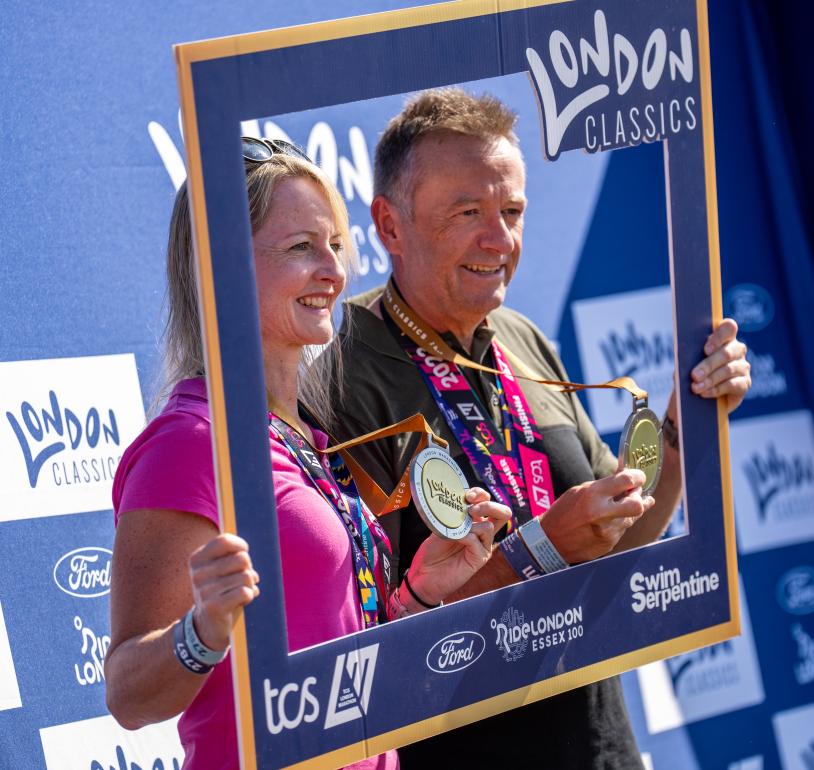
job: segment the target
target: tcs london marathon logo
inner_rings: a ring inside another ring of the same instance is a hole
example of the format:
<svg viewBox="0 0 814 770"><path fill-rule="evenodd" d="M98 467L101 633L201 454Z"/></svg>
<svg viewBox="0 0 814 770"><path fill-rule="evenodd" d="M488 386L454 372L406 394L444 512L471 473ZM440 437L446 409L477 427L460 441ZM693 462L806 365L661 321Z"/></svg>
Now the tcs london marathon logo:
<svg viewBox="0 0 814 770"><path fill-rule="evenodd" d="M576 301L572 308L581 364L585 382L604 382L623 375L633 377L639 386L648 391L650 407L659 415L665 410L673 387L674 356L673 350L672 300L669 286ZM630 396L624 391L608 392L589 390L587 396L593 421L601 434L620 431L630 413Z"/></svg>
<svg viewBox="0 0 814 770"><path fill-rule="evenodd" d="M814 424L810 411L801 410L736 421L731 426L731 452L737 534L740 552L744 554L814 540Z"/></svg>
<svg viewBox="0 0 814 770"><path fill-rule="evenodd" d="M120 355L0 363L0 471L0 486L4 491L4 504L0 514L0 522L12 520L109 509L112 480L124 450L144 426L144 412L134 356ZM82 580L92 573L85 571ZM76 590L86 590L79 584Z"/></svg>
<svg viewBox="0 0 814 770"><path fill-rule="evenodd" d="M712 646L640 667L637 672L648 730L652 734L674 729L687 724L761 703L765 696L748 609L741 584L741 636Z"/></svg>

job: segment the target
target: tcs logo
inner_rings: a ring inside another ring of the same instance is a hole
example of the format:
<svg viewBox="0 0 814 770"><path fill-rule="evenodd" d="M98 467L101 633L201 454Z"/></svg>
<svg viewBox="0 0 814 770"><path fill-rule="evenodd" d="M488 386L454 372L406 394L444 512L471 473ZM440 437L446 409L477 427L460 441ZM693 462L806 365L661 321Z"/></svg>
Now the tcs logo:
<svg viewBox="0 0 814 770"><path fill-rule="evenodd" d="M264 679L264 692L267 728L271 734L277 735L285 729L289 730L297 728L302 722L310 723L315 721L319 715L319 703L311 688L316 685L317 679L312 676L308 676L301 685L294 683L289 683L280 688L272 687L269 679Z"/></svg>

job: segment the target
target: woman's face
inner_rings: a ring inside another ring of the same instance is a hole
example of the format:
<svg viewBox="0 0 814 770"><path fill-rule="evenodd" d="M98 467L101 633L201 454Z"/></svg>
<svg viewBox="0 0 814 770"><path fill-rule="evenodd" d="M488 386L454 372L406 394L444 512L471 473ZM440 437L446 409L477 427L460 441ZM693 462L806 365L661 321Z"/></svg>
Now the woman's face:
<svg viewBox="0 0 814 770"><path fill-rule="evenodd" d="M319 186L310 179L298 177L284 180L277 185L267 219L253 237L253 245L262 334L265 348L288 348L329 342L333 333L331 317L334 304L346 281L342 240L329 203Z"/></svg>

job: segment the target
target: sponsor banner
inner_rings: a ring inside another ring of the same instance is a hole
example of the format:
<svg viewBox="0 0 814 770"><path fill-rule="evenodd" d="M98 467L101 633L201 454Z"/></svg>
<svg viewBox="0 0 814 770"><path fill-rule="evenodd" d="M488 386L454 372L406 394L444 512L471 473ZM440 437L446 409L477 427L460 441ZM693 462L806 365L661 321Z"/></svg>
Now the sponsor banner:
<svg viewBox="0 0 814 770"><path fill-rule="evenodd" d="M22 706L18 684L7 631L3 615L2 607L0 603L0 711L18 708Z"/></svg>
<svg viewBox="0 0 814 770"><path fill-rule="evenodd" d="M814 612L814 568L807 565L802 565L793 568L784 573L779 580L776 587L776 598L782 609L793 615L807 615Z"/></svg>
<svg viewBox="0 0 814 770"><path fill-rule="evenodd" d="M462 631L448 635L435 644L427 654L426 663L428 668L433 671L444 674L453 673L463 670L477 661L485 651L486 641L482 635L473 631Z"/></svg>
<svg viewBox="0 0 814 770"><path fill-rule="evenodd" d="M687 724L761 703L765 696L748 609L741 583L741 612L742 632L741 636L713 646L641 667L637 671L648 731L652 734L681 727Z"/></svg>
<svg viewBox="0 0 814 770"><path fill-rule="evenodd" d="M720 588L720 577L717 572L703 573L698 570L685 576L678 567L666 568L662 565L657 572L646 574L639 571L632 574L629 581L629 587L631 594L631 609L637 614L655 611L667 612L672 605L689 600L697 596L716 591Z"/></svg>
<svg viewBox="0 0 814 770"><path fill-rule="evenodd" d="M773 725L783 770L811 770L814 766L814 703L775 714L772 718Z"/></svg>
<svg viewBox="0 0 814 770"><path fill-rule="evenodd" d="M747 352L747 359L751 367L750 373L752 381L752 385L745 397L747 400L753 399L774 397L787 395L788 387L786 373L777 366L774 356L770 353L761 353L750 347Z"/></svg>
<svg viewBox="0 0 814 770"><path fill-rule="evenodd" d="M584 382L599 383L625 375L632 377L640 387L648 392L650 407L659 415L665 411L673 386L674 367L672 301L670 287L661 287L577 301L572 306ZM588 390L587 395L592 420L600 434L620 431L631 411L631 399L626 391Z"/></svg>
<svg viewBox="0 0 814 770"><path fill-rule="evenodd" d="M368 712L379 647L379 643L338 655L336 659L324 729L331 728L352 721L363 718Z"/></svg>
<svg viewBox="0 0 814 770"><path fill-rule="evenodd" d="M763 770L764 766L763 755L757 755L730 763L727 770Z"/></svg>
<svg viewBox="0 0 814 770"><path fill-rule="evenodd" d="M536 653L558 646L582 637L584 633L582 605L573 607L544 616L531 617L527 620L524 613L511 606L506 609L499 619L491 618L490 625L495 632L494 643L504 660L508 663L518 661L529 652Z"/></svg>
<svg viewBox="0 0 814 770"><path fill-rule="evenodd" d="M114 768L165 770L180 770L184 755L177 733L177 719L145 727L136 731L128 731L118 725L111 715L39 729L46 770L108 770Z"/></svg>
<svg viewBox="0 0 814 770"><path fill-rule="evenodd" d="M742 283L730 287L723 296L724 316L732 318L737 322L740 332L755 332L760 331L767 327L774 317L775 311L775 304L771 294L764 287L754 284Z"/></svg>
<svg viewBox="0 0 814 770"><path fill-rule="evenodd" d="M796 647L796 659L794 665L794 672L797 683L802 686L814 682L814 638L802 624L798 622L791 625L791 634Z"/></svg>
<svg viewBox="0 0 814 770"><path fill-rule="evenodd" d="M110 574L112 555L112 551L106 548L92 546L88 546L72 550L65 554L56 562L53 572L53 579L59 589L64 593L77 598L95 598L110 594Z"/></svg>
<svg viewBox="0 0 814 770"><path fill-rule="evenodd" d="M731 425L731 452L737 534L740 552L745 554L807 541L814 539L814 428L811 412L803 410L736 421Z"/></svg>
<svg viewBox="0 0 814 770"><path fill-rule="evenodd" d="M0 514L0 521L109 509L112 481L122 453L143 427L145 417L134 356L121 355L9 362L0 363L0 454L5 459L0 468L0 486L4 491L4 505Z"/></svg>

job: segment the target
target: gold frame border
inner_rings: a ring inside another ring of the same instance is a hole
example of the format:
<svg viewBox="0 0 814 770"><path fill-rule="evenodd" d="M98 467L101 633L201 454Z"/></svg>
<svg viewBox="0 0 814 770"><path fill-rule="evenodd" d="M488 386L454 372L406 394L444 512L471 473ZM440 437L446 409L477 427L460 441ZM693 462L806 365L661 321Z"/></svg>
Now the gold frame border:
<svg viewBox="0 0 814 770"><path fill-rule="evenodd" d="M193 217L193 240L197 257L196 272L203 330L205 363L210 376L207 381L212 419L217 492L225 531L236 532L236 523L214 285L191 67L197 62L355 36L569 2L574 0L456 0L446 3L174 45L188 173L188 186ZM729 448L728 416L721 400L717 412L729 596L730 621L662 642L432 717L292 765L296 770L331 768L422 739L659 660L727 639L741 632ZM706 0L696 0L699 72L702 107L710 288L713 326L721 322L722 310L708 21ZM241 616L232 634L232 667L239 733L240 763L242 770L257 770L245 622Z"/></svg>

